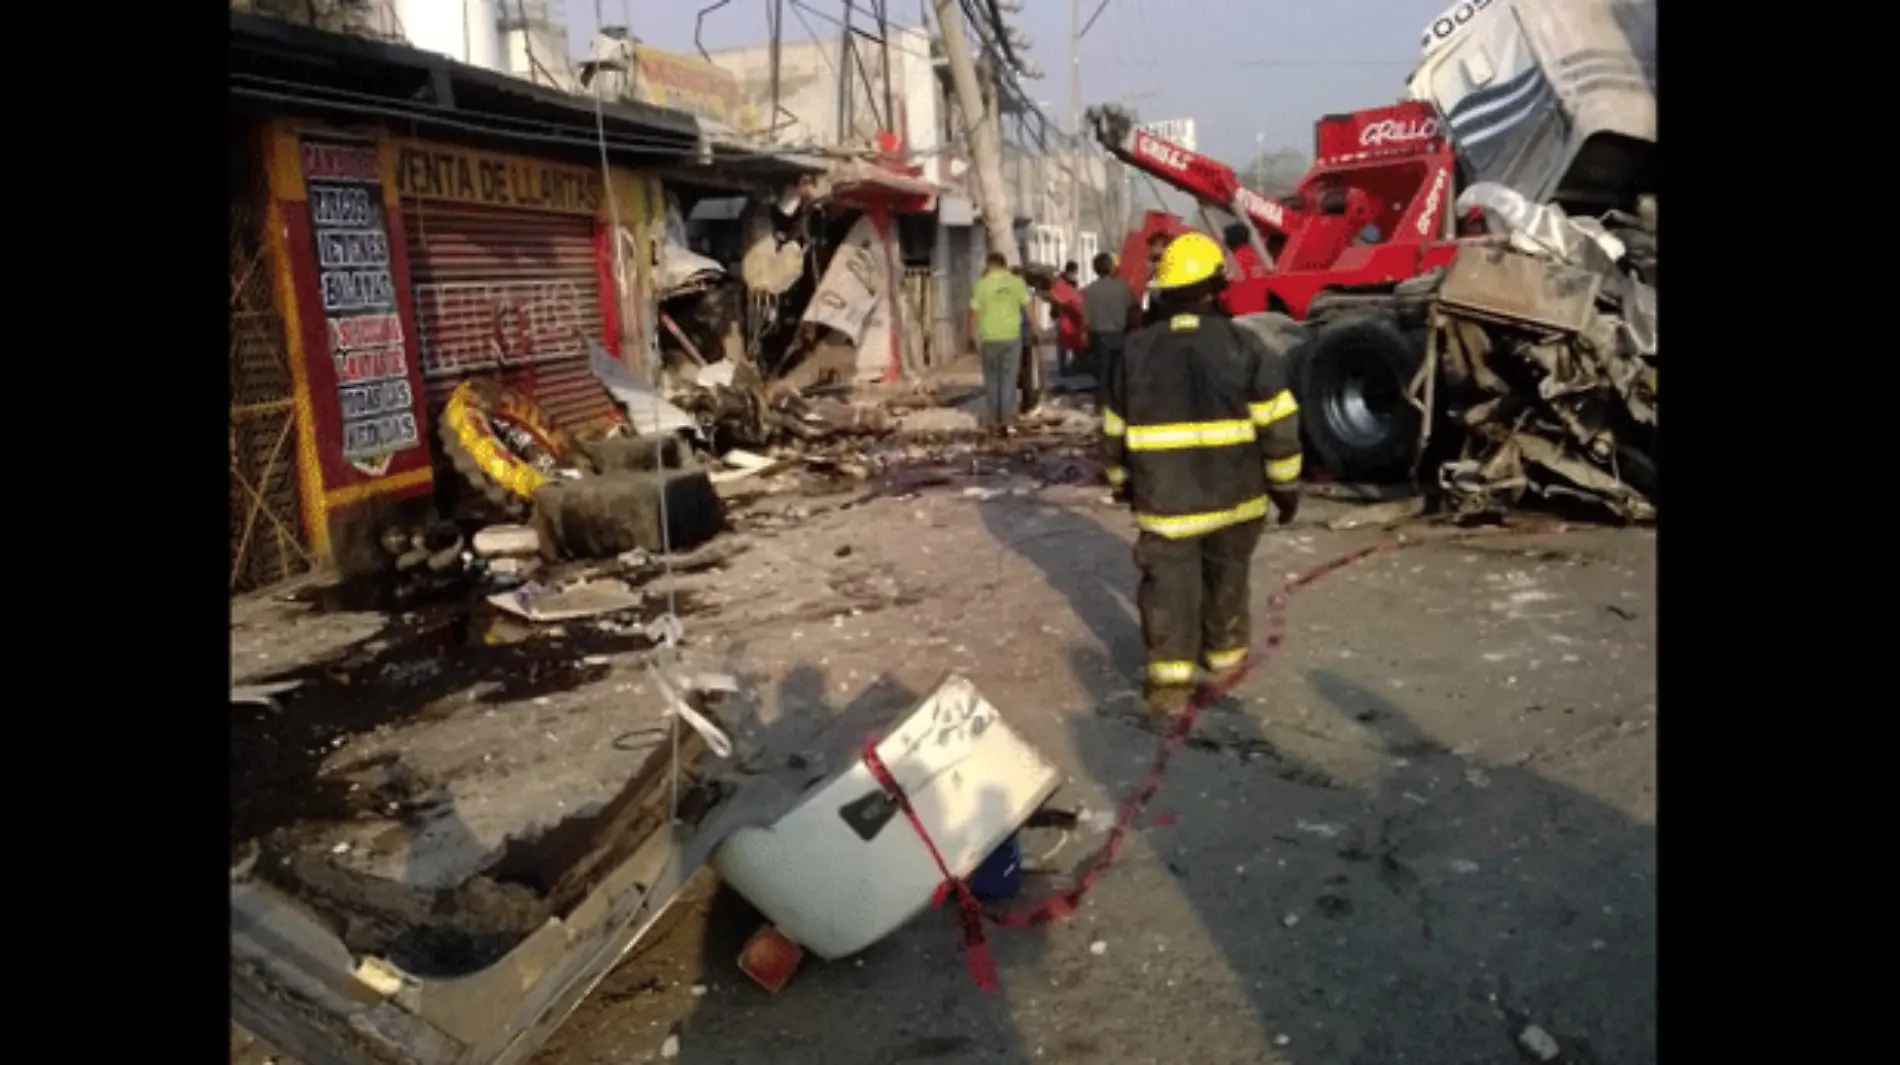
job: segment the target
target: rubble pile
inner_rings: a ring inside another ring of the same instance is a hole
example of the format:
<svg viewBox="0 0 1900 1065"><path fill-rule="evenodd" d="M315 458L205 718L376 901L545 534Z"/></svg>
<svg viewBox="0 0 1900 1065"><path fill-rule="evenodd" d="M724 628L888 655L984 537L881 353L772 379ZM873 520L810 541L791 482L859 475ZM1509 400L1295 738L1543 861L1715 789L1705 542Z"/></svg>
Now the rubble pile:
<svg viewBox="0 0 1900 1065"><path fill-rule="evenodd" d="M1419 460L1436 471L1434 488L1451 514L1465 517L1500 512L1531 496L1584 502L1629 521L1653 521L1658 508L1657 315L1653 203L1641 219L1612 215L1618 233L1598 221L1568 218L1554 205L1530 206L1509 189L1480 183L1459 198L1460 211L1483 207L1501 238L1464 247L1448 267L1397 285L1398 316L1426 330L1425 356L1404 397L1422 413ZM1362 311L1369 297L1327 294L1315 299L1308 323L1319 327Z"/></svg>

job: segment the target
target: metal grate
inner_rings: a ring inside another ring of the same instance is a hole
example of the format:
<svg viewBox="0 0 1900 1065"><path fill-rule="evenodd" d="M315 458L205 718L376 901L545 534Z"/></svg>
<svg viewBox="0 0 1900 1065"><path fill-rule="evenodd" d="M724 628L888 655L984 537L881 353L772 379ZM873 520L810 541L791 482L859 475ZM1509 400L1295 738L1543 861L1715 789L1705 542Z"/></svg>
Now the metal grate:
<svg viewBox="0 0 1900 1065"><path fill-rule="evenodd" d="M618 409L590 370L587 339L599 337L603 320L592 218L447 206L410 200L403 204L422 371L432 418L459 382L472 375L495 376L534 397L558 426L570 430L614 423Z"/></svg>
<svg viewBox="0 0 1900 1065"><path fill-rule="evenodd" d="M231 559L230 592L246 592L283 582L310 570L311 560L304 541L296 460L293 390L283 323L274 303L269 263L261 244L264 222L263 211L249 204L232 204L230 215L230 529Z"/></svg>

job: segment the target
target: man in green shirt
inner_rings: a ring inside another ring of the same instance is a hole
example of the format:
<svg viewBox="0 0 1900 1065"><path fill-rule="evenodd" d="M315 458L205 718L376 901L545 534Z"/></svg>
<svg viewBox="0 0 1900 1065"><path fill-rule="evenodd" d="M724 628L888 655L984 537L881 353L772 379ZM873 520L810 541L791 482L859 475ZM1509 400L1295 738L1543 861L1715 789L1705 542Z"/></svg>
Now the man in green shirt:
<svg viewBox="0 0 1900 1065"><path fill-rule="evenodd" d="M985 273L975 285L970 305L973 332L977 339L985 388L989 427L994 431L1005 430L1013 420L1017 404L1016 389L1023 356L1023 329L1024 313L1030 301L1030 293L1023 279L1010 271L1002 253L992 252L987 256Z"/></svg>

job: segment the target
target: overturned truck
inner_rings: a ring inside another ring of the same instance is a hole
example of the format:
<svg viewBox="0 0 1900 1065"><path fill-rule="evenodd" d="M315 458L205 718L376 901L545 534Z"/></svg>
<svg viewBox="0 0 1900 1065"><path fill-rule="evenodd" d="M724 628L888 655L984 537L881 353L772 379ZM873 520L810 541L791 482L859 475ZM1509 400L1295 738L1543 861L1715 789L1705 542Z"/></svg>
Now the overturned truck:
<svg viewBox="0 0 1900 1065"><path fill-rule="evenodd" d="M1319 119L1315 166L1292 195L1272 200L1244 186L1232 167L1156 136L1113 107L1090 110L1098 138L1117 158L1193 196L1233 256L1222 306L1290 358L1314 472L1344 482L1419 480L1465 509L1495 505L1521 490L1578 491L1632 518L1653 511L1657 149L1654 0L1576 0L1555 6L1519 0L1460 0L1428 25L1407 101ZM1126 240L1119 272L1139 292L1146 282L1149 241L1185 230L1178 218L1153 211ZM1072 344L1080 335L1080 299L1057 291Z"/></svg>

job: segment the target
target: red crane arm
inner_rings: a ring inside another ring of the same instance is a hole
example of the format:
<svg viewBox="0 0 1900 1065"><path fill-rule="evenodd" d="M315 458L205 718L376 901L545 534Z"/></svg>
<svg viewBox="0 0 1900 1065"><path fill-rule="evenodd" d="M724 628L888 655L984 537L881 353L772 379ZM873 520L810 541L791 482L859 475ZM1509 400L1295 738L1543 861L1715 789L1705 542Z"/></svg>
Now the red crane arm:
<svg viewBox="0 0 1900 1065"><path fill-rule="evenodd" d="M1087 116L1101 145L1114 157L1192 196L1201 203L1246 216L1261 233L1287 237L1305 225L1306 216L1244 186L1231 166L1152 134L1136 125L1131 115L1115 105L1088 109Z"/></svg>

